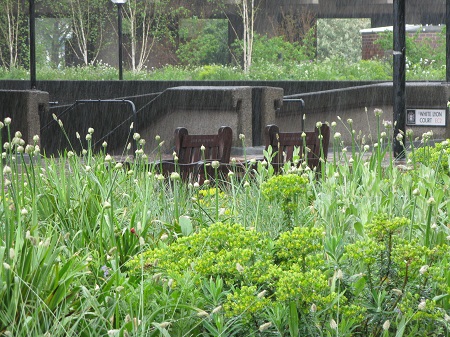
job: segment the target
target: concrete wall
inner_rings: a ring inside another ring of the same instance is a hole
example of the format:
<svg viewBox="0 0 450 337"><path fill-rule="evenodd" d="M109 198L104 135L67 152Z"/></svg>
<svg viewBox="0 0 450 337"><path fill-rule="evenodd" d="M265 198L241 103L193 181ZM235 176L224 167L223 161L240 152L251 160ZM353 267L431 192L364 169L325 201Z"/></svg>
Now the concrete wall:
<svg viewBox="0 0 450 337"><path fill-rule="evenodd" d="M84 99L132 98L135 102L138 111L140 108L140 104L147 104L149 100L142 97L142 102L139 96L151 93L160 93L169 88L184 86L238 86L261 87L275 87L284 89L284 95L313 92L336 89L380 83L379 81L37 81L37 89L48 92L50 102L58 102L59 106L73 103L77 100ZM0 80L0 89L9 90L26 90L30 87L29 81L17 80Z"/></svg>
<svg viewBox="0 0 450 337"><path fill-rule="evenodd" d="M282 131L300 131L304 123L304 130L313 130L317 122L337 122L334 132L340 132L345 145L350 145L351 135L347 121L352 118L355 132L368 138L376 135L377 123L373 110L377 108L384 110L381 120L393 121L393 91L392 82L368 84L353 82L353 86L342 88L343 83L336 82L336 88L329 82L216 82L212 85L201 82L85 82L54 82L44 82L52 92L48 94L37 91L3 91L0 100L2 118L9 116L17 123L14 127L21 130L28 141L39 132L39 125L46 127L40 130L43 147L50 153L55 153L70 146L50 114L55 113L62 119L71 143L75 146L81 142L75 138L76 131L80 133L83 146L87 145L84 138L89 126L95 129L94 140L99 148L105 135L109 148L121 153L130 134L130 125L133 120L130 106L126 104L119 105L82 104L71 110L69 104L46 109L47 100L51 97L70 100L92 98L98 95L102 98L127 98L135 103L137 112L136 129L147 142L146 149L151 150L156 146L154 137L159 134L168 146L164 149L170 152L174 129L179 126L187 127L191 133L216 133L220 126L227 125L232 127L234 135L234 146L240 146L239 133L246 135L246 146L255 146L263 144L263 131L266 124L277 123ZM448 83L432 82L408 82L406 88L407 108L434 108L445 109L450 96ZM409 126L417 137L432 129L437 140L450 137L447 126ZM305 102L304 109L299 105L283 103L283 93L285 98L302 98ZM158 96L151 93L168 85L175 85ZM0 86L7 84L22 85L27 82L0 82ZM31 116L22 111L35 111ZM185 83L198 85L178 86ZM115 133L107 134L117 127Z"/></svg>
<svg viewBox="0 0 450 337"><path fill-rule="evenodd" d="M230 126L233 131L233 146L239 146L238 134L243 133L248 135L247 145L251 145L251 123L252 91L251 87L241 86L236 87L220 86L209 86L199 87L181 86L167 89L149 106L139 112L138 129L141 134L149 143L150 148L155 147L154 138L158 134L165 143L164 149L165 153L174 147L173 134L176 127L185 126L191 134L214 134L222 126Z"/></svg>
<svg viewBox="0 0 450 337"><path fill-rule="evenodd" d="M392 83L383 83L381 84L371 85L303 94L298 96L305 100L306 106L303 110L305 117L305 129L310 131L314 128L317 121L332 123L336 122L335 131L341 133L342 139L346 145L351 144L351 134L348 128L347 119L353 119L353 128L357 134L365 135L366 139L376 136L377 128L377 120L374 113L374 109L384 110L380 121L393 121L393 88ZM433 83L409 82L406 86L406 102L407 108L426 108L445 109L450 96L449 84L445 83ZM276 121L281 130L294 131L301 125L301 115L296 111L282 110L277 115ZM423 133L433 130L435 139L442 139L450 137L448 127L438 126L429 127L425 126L407 126L407 129L411 129L416 137L421 137ZM383 126L381 131L386 131ZM299 97L296 95L288 97Z"/></svg>
<svg viewBox="0 0 450 337"><path fill-rule="evenodd" d="M14 133L19 130L22 134L22 138L26 141L27 144L33 144L33 139L34 135L40 135L40 116L45 115L48 111L48 102L49 96L47 92L32 90L0 90L0 120L3 121L7 117L11 118L12 122L10 126L11 133L11 137L14 137ZM2 131L2 140L6 141L8 138L6 127Z"/></svg>

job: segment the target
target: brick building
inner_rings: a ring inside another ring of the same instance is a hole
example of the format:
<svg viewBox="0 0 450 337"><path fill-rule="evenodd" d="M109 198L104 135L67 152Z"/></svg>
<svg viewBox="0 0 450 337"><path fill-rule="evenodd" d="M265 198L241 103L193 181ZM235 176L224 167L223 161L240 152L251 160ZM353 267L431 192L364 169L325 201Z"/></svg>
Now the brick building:
<svg viewBox="0 0 450 337"><path fill-rule="evenodd" d="M392 25L387 27L381 27L365 29L361 30L362 42L362 59L366 60L374 58L380 58L391 55L392 50L385 50L378 44L376 42L379 38L381 34L387 31L392 32ZM437 47L439 40L439 36L442 32L444 26L440 25L432 26L434 25L406 25L406 34L411 37L415 36L417 42L424 42L433 47Z"/></svg>

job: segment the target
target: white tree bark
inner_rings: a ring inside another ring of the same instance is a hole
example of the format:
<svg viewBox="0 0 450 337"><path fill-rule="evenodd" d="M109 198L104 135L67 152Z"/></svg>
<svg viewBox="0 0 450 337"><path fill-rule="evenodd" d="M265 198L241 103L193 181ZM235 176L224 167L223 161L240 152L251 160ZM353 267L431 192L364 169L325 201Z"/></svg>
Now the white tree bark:
<svg viewBox="0 0 450 337"><path fill-rule="evenodd" d="M98 47L93 50L92 58L89 60L89 54L90 49L89 42L91 31L90 21L93 15L92 10L95 6L91 6L91 0L84 1L76 0L70 0L71 19L72 25L73 33L76 38L75 41L75 45L70 41L71 46L76 56L83 61L84 65L88 65L90 63L95 63L98 57L103 40L103 30L100 24L96 43Z"/></svg>
<svg viewBox="0 0 450 337"><path fill-rule="evenodd" d="M18 0L6 0L4 3L4 11L2 17L0 30L7 47L7 55L4 55L0 50L0 56L3 64L6 64L10 69L15 68L18 64L19 38L20 18L18 13L21 13L22 11L20 7L22 3Z"/></svg>
<svg viewBox="0 0 450 337"><path fill-rule="evenodd" d="M129 23L130 30L129 28L131 47L130 54L132 69L134 71L138 71L142 70L149 59L152 50L155 43L155 36L160 29L158 18L162 15L160 9L163 5L162 1L151 1L129 0L126 5L124 12L125 16Z"/></svg>

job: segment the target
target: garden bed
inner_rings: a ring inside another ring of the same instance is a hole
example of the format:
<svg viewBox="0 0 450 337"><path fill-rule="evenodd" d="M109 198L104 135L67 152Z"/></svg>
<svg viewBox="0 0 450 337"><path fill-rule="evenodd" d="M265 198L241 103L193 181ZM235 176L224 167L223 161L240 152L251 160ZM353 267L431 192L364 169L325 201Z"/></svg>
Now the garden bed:
<svg viewBox="0 0 450 337"><path fill-rule="evenodd" d="M349 150L343 148L332 123L332 152L319 174L304 166L287 165L282 174L275 175L272 167L261 161L252 171L237 178L232 166L228 176L213 186L182 183L176 175L165 179L145 164L145 142L137 142L137 158L127 167L108 155L108 147L105 143L101 153L93 154L89 144L79 156L69 151L57 159L47 158L40 153L37 137L34 144L24 144L19 133L1 141L3 150L0 210L0 334L7 336L406 336L447 336L449 321L449 208L448 143L435 148L427 147L433 135L422 134L421 150L409 147L407 166L398 167L390 153L392 136L389 131L372 135L370 143L355 137ZM415 136L406 132L410 145ZM9 121L5 120L0 126L8 128ZM25 153L35 160L23 160Z"/></svg>

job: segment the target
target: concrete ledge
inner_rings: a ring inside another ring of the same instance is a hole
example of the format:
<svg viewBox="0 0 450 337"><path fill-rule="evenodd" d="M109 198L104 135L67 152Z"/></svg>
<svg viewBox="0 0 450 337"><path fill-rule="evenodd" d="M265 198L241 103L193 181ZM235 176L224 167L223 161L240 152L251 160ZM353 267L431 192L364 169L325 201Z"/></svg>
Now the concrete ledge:
<svg viewBox="0 0 450 337"><path fill-rule="evenodd" d="M10 117L12 121L10 128L13 136L16 131L20 131L27 144L33 144L33 139L34 135L40 135L40 118L48 112L48 104L49 94L46 92L34 90L0 90L0 115L2 122L6 117ZM6 127L2 131L2 138L4 142L7 138Z"/></svg>
<svg viewBox="0 0 450 337"><path fill-rule="evenodd" d="M335 131L341 133L343 142L348 145L351 141L351 134L348 129L347 119L353 119L353 128L357 134L375 137L377 129L377 120L374 113L374 109L384 110L380 120L393 121L393 83L381 83L370 85L359 86L343 89L338 89L287 96L291 98L303 98L306 104L304 109L305 117L305 130L312 130L317 122L337 122ZM445 109L450 96L450 86L446 83L431 82L427 83L419 82L408 82L406 86L406 102L407 108L424 108ZM296 111L291 111L283 109L277 115L276 120L281 130L292 131L300 127L302 115ZM417 126L407 126L407 129L412 129L416 137L432 129L436 138L449 138L448 127L435 126L431 127ZM449 117L447 112L447 124Z"/></svg>

